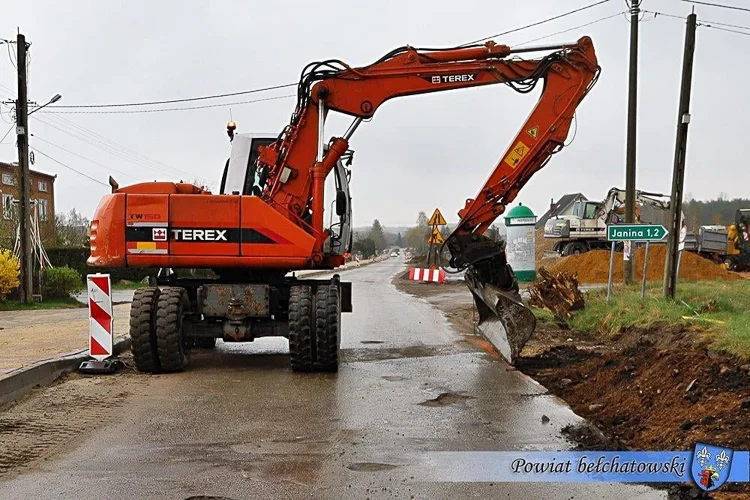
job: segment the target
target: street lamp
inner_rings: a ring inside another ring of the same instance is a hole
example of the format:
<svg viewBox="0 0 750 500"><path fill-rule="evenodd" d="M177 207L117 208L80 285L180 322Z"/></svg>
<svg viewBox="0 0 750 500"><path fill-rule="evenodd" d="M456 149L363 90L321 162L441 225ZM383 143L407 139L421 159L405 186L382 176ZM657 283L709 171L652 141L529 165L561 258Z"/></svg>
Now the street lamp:
<svg viewBox="0 0 750 500"><path fill-rule="evenodd" d="M32 110L27 113L27 116L51 104L58 102L62 97L60 94L57 94L51 98L50 101L45 104L38 107Z"/></svg>

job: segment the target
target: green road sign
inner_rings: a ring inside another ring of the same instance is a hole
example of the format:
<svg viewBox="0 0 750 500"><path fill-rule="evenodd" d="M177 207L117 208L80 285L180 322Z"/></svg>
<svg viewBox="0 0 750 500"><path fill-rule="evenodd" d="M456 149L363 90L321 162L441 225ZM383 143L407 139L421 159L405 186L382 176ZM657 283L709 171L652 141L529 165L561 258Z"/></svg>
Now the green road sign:
<svg viewBox="0 0 750 500"><path fill-rule="evenodd" d="M650 224L615 224L607 226L607 237L609 241L661 241L667 236L668 232L666 228L662 225Z"/></svg>

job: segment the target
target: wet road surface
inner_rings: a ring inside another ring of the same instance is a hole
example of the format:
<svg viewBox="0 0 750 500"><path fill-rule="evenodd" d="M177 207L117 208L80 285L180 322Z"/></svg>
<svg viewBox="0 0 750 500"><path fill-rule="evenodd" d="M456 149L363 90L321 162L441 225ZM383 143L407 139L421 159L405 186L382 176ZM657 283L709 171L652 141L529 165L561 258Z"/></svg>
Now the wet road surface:
<svg viewBox="0 0 750 500"><path fill-rule="evenodd" d="M431 476L426 451L553 450L573 447L559 433L561 426L581 421L564 404L532 380L496 360L453 330L442 315L422 300L398 292L390 282L393 275L403 269L402 257L345 272L341 278L354 282L354 314L344 315L343 364L338 374L293 374L288 367L286 340L265 338L252 344L219 344L216 350L195 353L187 373L152 376L133 373L86 379L75 376L60 385L46 388L0 415L0 445L0 496L4 498L149 498L182 499L207 496L230 498L657 498L665 495L642 485L448 483ZM27 419L38 420L23 436L16 438ZM44 418L57 412L60 418L45 425ZM13 453L26 456L27 461L7 459ZM13 417L16 427L8 429L2 424Z"/></svg>

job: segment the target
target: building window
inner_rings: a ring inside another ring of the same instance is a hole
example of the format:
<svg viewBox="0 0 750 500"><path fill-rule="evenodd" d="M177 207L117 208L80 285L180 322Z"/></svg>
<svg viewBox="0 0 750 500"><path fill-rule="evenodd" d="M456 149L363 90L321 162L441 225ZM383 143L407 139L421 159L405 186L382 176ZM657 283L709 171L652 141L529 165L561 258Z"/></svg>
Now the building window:
<svg viewBox="0 0 750 500"><path fill-rule="evenodd" d="M3 219L7 220L11 220L13 213L13 196L10 194L2 194L2 205Z"/></svg>
<svg viewBox="0 0 750 500"><path fill-rule="evenodd" d="M3 184L12 186L15 185L15 184L12 173L2 173L2 182Z"/></svg>
<svg viewBox="0 0 750 500"><path fill-rule="evenodd" d="M38 217L41 222L48 222L48 200L44 199L37 200L38 204Z"/></svg>
<svg viewBox="0 0 750 500"><path fill-rule="evenodd" d="M47 182L45 181L39 181L38 184L38 190L41 192L46 192L48 191Z"/></svg>

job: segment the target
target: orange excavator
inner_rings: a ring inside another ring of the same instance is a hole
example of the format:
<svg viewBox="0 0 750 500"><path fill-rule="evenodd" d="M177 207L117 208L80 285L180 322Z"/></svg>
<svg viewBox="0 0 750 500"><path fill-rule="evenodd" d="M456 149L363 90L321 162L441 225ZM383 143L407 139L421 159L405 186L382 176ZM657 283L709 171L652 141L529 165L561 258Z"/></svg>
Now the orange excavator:
<svg viewBox="0 0 750 500"><path fill-rule="evenodd" d="M297 104L291 120L278 136L234 135L234 124L227 130L234 143L224 171L219 195L187 183L156 182L120 187L111 178L112 192L101 200L91 224L91 266L122 266L160 268L156 282L135 292L129 325L135 366L144 372L172 372L186 368L191 346L211 347L219 337L226 341L250 341L263 336L283 336L289 339L291 366L294 371L337 371L339 364L342 312L352 312L351 285L336 275L327 280L289 277L291 270L334 269L343 264L351 246L351 199L348 189L353 155L348 142L362 122L372 117L380 106L390 98L503 83L519 93L531 92L541 79L543 87L539 101L477 195L458 211L460 221L446 242L454 269L463 271L480 313L480 329L511 364L535 328L534 315L522 304L515 275L507 262L503 245L482 235L536 171L563 148L576 109L598 78L600 70L590 37L570 44L518 49L494 43L447 49L396 48L371 65L355 68L335 59L312 63L303 69L297 91ZM325 140L324 124L331 110L354 117L343 136ZM336 221L324 226L326 179L333 172L336 187L335 206ZM547 52L542 58L526 60L512 55L527 52Z"/></svg>

